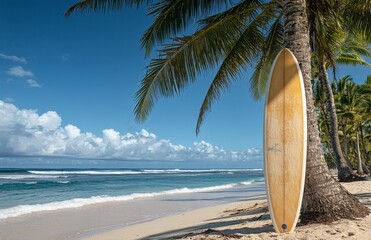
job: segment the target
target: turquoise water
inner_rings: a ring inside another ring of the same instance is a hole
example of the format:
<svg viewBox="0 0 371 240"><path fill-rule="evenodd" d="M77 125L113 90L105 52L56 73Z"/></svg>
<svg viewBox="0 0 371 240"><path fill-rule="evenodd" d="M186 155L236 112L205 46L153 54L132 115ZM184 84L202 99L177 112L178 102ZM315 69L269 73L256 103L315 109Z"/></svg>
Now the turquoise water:
<svg viewBox="0 0 371 240"><path fill-rule="evenodd" d="M156 196L186 193L213 191L232 188L257 182L263 181L263 169L107 169L103 170L93 169L0 169L0 219L18 216L29 213L50 210L81 207L89 204L129 200L143 198L150 198Z"/></svg>

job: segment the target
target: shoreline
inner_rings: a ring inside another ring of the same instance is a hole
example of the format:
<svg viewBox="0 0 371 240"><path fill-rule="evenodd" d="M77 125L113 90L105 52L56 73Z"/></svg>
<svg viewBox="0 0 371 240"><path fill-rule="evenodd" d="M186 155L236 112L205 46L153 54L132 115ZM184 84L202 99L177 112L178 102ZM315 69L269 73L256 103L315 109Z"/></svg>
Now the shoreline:
<svg viewBox="0 0 371 240"><path fill-rule="evenodd" d="M238 210L235 212L229 209L241 209L243 208L252 209L260 205L264 204L265 201L260 198L254 198L241 202L236 202L220 205L203 208L185 212L178 214L165 217L146 222L133 225L98 234L80 239L89 240L96 240L119 239L131 240L136 239L163 239L185 237L188 235L195 235L197 231L201 231L203 229L209 229L222 226L222 223L211 221L219 218L219 214L237 214Z"/></svg>
<svg viewBox="0 0 371 240"><path fill-rule="evenodd" d="M239 186L231 188L205 192L187 193L183 193L151 197L118 202L112 202L90 205L78 208L65 209L32 213L0 220L0 239L13 240L30 239L47 240L81 239L104 232L108 232L128 226L150 221L164 217L207 207L219 205L237 201L243 201L250 197L260 197L265 194L264 183L257 182L249 185Z"/></svg>
<svg viewBox="0 0 371 240"><path fill-rule="evenodd" d="M371 234L371 214L364 219L348 220L343 219L329 224L315 224L303 225L299 223L294 233L290 234L275 234L270 218L266 202L264 183L254 183L246 186L215 191L196 193L187 193L153 197L120 202L97 204L74 209L67 209L35 213L0 221L0 240L36 239L41 240L47 239L60 240L79 240L83 239L94 240L106 240L113 239L117 240L142 239L167 239L171 238L187 240L248 239L259 240L272 239L324 239L328 240L349 239L367 239ZM343 183L341 184L371 209L371 178L367 181Z"/></svg>
<svg viewBox="0 0 371 240"><path fill-rule="evenodd" d="M102 240L113 239L117 240L142 239L166 239L170 238L188 240L221 239L257 239L261 240L266 239L322 239L332 240L345 239L368 239L371 234L371 214L365 218L352 220L343 219L327 224L312 224L304 225L298 224L294 232L290 234L277 234L274 230L269 215L266 199L262 200L249 200L241 202L236 202L210 207L199 209L138 224L95 235L83 239L90 240ZM368 207L371 208L371 179L367 181L344 183L342 185Z"/></svg>

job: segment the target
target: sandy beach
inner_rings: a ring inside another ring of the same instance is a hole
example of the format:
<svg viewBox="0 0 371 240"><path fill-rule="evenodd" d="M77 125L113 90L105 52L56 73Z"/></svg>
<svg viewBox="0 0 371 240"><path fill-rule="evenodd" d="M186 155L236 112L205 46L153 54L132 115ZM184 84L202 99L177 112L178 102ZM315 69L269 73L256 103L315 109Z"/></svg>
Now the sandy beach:
<svg viewBox="0 0 371 240"><path fill-rule="evenodd" d="M27 239L50 240L75 240L79 239L100 240L158 239L179 239L190 240L213 239L322 239L330 240L347 239L370 239L371 233L371 215L363 219L349 220L342 220L329 224L322 224L298 225L295 232L291 234L275 234L269 215L266 201L264 183L255 183L242 187L224 190L186 194L179 194L150 198L139 199L132 201L98 204L77 208L41 212L24 215L17 217L0 220L0 240L22 240ZM371 208L371 180L362 182L342 183L345 187L365 204Z"/></svg>
<svg viewBox="0 0 371 240"><path fill-rule="evenodd" d="M370 239L371 233L371 215L363 219L349 220L342 220L327 224L320 224L298 225L295 232L290 234L275 234L268 212L266 200L254 200L242 201L190 211L175 215L162 218L152 221L126 227L93 236L87 239L91 240L148 239L179 239L188 240L221 239L311 239L324 239L328 240L349 239ZM346 183L342 183L344 187L358 198L369 207L371 207L371 181Z"/></svg>
<svg viewBox="0 0 371 240"><path fill-rule="evenodd" d="M253 184L232 188L206 192L166 195L155 197L139 198L134 200L126 201L109 202L100 204L93 204L82 207L72 208L50 211L42 211L4 219L0 219L0 240L23 240L27 239L48 240L63 240L82 239L102 233L104 233L130 226L134 227L145 222L151 223L155 219L164 219L165 226L169 226L167 219L162 217L168 216L182 219L182 214L191 212L190 223L197 221L203 222L204 214L193 214L193 210L202 209L207 210L208 207L215 207L236 202L245 202L249 200L261 199L265 199L265 192L264 185L262 182ZM116 239L128 239L127 234ZM149 235L154 228L150 227L147 234ZM197 220L192 217L201 216ZM173 227L177 228L182 225L176 225ZM211 213L218 212L214 209ZM168 230L164 227L164 231ZM134 235L132 239L137 237Z"/></svg>

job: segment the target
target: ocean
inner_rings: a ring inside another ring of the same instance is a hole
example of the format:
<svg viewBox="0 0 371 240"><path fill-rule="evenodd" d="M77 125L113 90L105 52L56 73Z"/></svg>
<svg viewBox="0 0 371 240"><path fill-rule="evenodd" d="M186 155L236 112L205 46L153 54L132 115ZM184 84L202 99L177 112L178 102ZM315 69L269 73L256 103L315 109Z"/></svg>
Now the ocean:
<svg viewBox="0 0 371 240"><path fill-rule="evenodd" d="M219 191L225 189L230 189L248 185L258 182L264 182L263 169L257 169L103 169L0 169L0 220L37 212L81 207L92 204L125 201L169 195L203 192Z"/></svg>

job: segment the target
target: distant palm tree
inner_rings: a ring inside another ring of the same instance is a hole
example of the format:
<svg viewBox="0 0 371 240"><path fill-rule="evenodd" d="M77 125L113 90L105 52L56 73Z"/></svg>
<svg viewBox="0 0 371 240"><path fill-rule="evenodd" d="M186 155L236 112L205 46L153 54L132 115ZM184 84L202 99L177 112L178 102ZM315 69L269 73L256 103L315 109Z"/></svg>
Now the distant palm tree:
<svg viewBox="0 0 371 240"><path fill-rule="evenodd" d="M360 134L362 150L365 162L365 166L364 166L366 169L365 173L370 175L371 173L370 171L371 167L371 138L370 140L371 134L371 75L368 75L367 79L366 79L365 83L360 86L361 92L365 97L365 103L363 108L364 110L362 124L360 127ZM368 161L369 165L370 163L370 169L366 166Z"/></svg>
<svg viewBox="0 0 371 240"><path fill-rule="evenodd" d="M330 60L325 55L324 51L320 48L312 47L316 50L314 54L316 61L312 61L318 66L318 73L316 74L321 84L324 94L325 92L327 110L324 114L328 115L330 124L328 124L329 129L330 141L335 158L338 171L338 177L339 181L351 181L353 178L351 169L343 155L340 144L338 132L338 123L334 98L327 71L327 69L332 65L334 69L336 63L351 65L356 65L371 66L361 56L371 57L371 51L366 42L359 37L348 34L341 28L333 31L327 31L331 33L330 39L327 43L331 43L331 46L327 46L331 49L332 55ZM318 44L318 40L311 44L315 45ZM336 39L335 41L331 41L331 39Z"/></svg>
<svg viewBox="0 0 371 240"><path fill-rule="evenodd" d="M308 132L307 167L307 173L302 215L302 219L308 219L334 220L342 217L347 218L362 217L368 214L369 210L356 199L347 193L334 179L329 172L321 150L316 116L314 108L311 78L310 45L309 26L307 12L307 6L314 5L320 10L319 6L323 3L325 7L334 6L333 1L329 0L318 1L292 0L273 1L243 0L231 6L229 0L160 0L154 2L149 8L149 13L155 17L153 22L142 38L142 44L148 55L156 44L160 44L172 36L174 41L166 45L160 52L160 56L152 60L147 69L147 73L137 94L137 104L135 108L136 117L140 122L146 119L156 100L160 97L170 97L178 94L189 84L195 81L200 73L207 69L219 67L217 74L211 84L201 107L196 129L197 134L206 113L210 111L211 106L232 83L244 68L250 65L256 67L251 80L251 88L253 95L260 96L265 90L265 80L273 60L279 50L283 47L289 48L294 54L298 60L303 76L307 101ZM140 0L86 0L75 5L67 11L67 15L76 10L97 10L120 9L122 5L129 5L152 2ZM183 37L173 37L186 28L192 20L200 19L200 29L191 35ZM360 4L352 4L347 7L353 9Z"/></svg>
<svg viewBox="0 0 371 240"><path fill-rule="evenodd" d="M361 178L364 173L369 174L369 172L361 156L360 141L360 134L362 139L362 145L364 145L363 138L363 127L370 121L371 87L366 84L360 85L355 84L349 76L347 76L339 80L338 85L338 91L336 95L338 114L341 119L342 125L342 131L344 146L344 151L349 161L350 140L353 140L355 149L354 152L354 158L357 162L357 176ZM367 159L367 154L363 156Z"/></svg>
<svg viewBox="0 0 371 240"><path fill-rule="evenodd" d="M354 142L355 148L355 158L357 161L357 175L362 177L367 170L364 171L364 164L362 160L360 147L360 143L359 136L363 129L365 122L369 121L368 118L371 114L367 110L367 105L369 105L368 97L371 93L370 89L365 89L358 85L353 82L351 78L347 77L340 79L339 89L340 89L337 97L338 101L338 113L342 121L342 132L344 140L344 150L347 156L349 152L349 136Z"/></svg>
<svg viewBox="0 0 371 240"><path fill-rule="evenodd" d="M338 166L338 162L336 162L336 159L334 155L332 146L330 140L330 122L328 118L326 103L326 97L324 93L323 87L320 81L314 81L313 89L314 91L314 99L315 105L317 109L318 121L318 127L319 129L321 142L324 144L324 151L325 157L329 166L333 167L337 167Z"/></svg>

